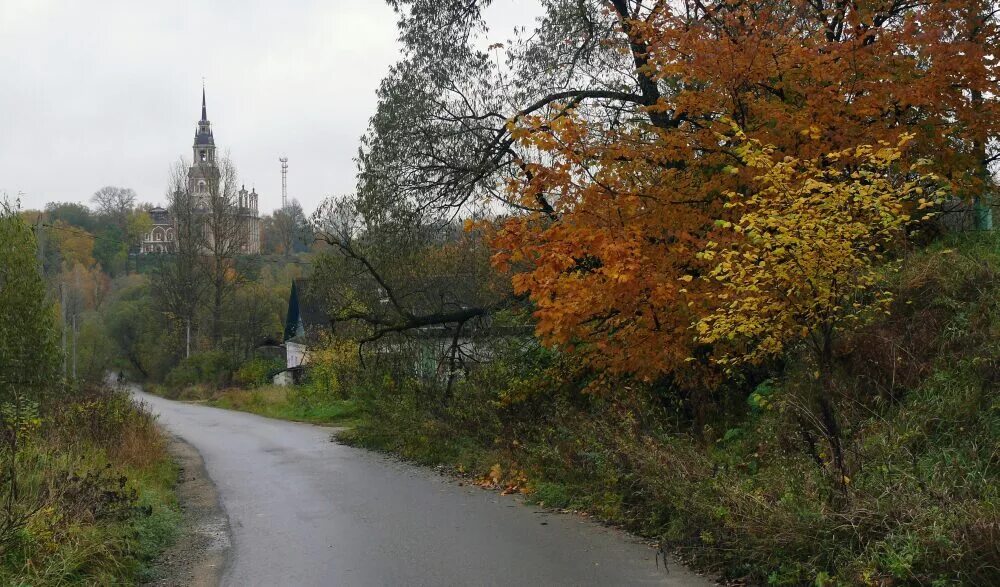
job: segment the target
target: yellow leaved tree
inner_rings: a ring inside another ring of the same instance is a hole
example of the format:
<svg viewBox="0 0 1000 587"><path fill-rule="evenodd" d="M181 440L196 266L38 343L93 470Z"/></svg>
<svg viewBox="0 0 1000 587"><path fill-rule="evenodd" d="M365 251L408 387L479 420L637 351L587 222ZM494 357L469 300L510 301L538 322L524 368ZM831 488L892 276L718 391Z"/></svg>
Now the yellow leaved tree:
<svg viewBox="0 0 1000 587"><path fill-rule="evenodd" d="M774 148L748 138L735 128L740 145L736 152L755 177L744 191L727 193L727 207L734 209L733 222L719 220L720 228L734 238L725 246L710 241L700 256L714 267L700 278L719 287L703 291L713 299L712 310L695 323L698 341L716 346L717 361L730 369L746 363L758 363L804 341L813 352L820 426L831 446L834 463L842 479L847 479L830 389L834 342L839 329L854 327L880 312L887 312L893 297L884 278L894 267L893 255L905 241L906 233L942 195L939 177L923 171L925 161L902 165L902 151L913 135L903 135L896 145L885 142L837 151L812 160L776 156Z"/></svg>

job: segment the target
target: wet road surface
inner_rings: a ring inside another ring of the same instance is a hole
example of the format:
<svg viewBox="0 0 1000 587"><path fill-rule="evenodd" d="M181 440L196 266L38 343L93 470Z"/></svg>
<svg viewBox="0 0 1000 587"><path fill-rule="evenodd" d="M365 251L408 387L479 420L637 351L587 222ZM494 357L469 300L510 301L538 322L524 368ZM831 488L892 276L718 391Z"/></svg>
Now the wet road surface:
<svg viewBox="0 0 1000 587"><path fill-rule="evenodd" d="M208 474L215 483L230 523L232 544L221 584L234 586L509 585L709 585L707 581L673 563L667 573L655 564L654 550L617 532L572 515L543 512L521 503L518 498L459 484L425 469L405 464L381 455L331 442L331 429L271 419L244 413L177 402L137 392L167 430L195 447L203 457Z"/></svg>

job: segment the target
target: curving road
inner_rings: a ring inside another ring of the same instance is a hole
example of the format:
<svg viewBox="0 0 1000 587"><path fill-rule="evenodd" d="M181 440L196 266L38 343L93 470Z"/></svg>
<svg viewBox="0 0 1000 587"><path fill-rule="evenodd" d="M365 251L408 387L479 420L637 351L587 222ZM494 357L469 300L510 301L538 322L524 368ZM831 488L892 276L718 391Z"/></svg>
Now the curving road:
<svg viewBox="0 0 1000 587"><path fill-rule="evenodd" d="M707 585L711 583L672 563L668 574L655 564L654 551L618 533L575 516L547 513L521 504L517 498L460 485L428 470L400 463L377 454L332 442L330 429L203 406L175 402L136 391L136 395L157 415L162 425L200 451L231 523L232 546L221 583L234 586L508 585Z"/></svg>

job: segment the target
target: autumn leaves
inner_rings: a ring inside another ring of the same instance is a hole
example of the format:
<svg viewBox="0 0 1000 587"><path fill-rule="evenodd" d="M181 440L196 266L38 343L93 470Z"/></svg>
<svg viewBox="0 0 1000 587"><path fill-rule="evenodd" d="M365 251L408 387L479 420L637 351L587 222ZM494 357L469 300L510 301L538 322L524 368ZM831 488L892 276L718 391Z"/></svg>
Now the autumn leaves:
<svg viewBox="0 0 1000 587"><path fill-rule="evenodd" d="M946 195L938 177L925 171L926 162L919 161L902 168L902 151L914 136L905 133L896 145L865 146L834 152L816 160L777 159L773 150L736 132L747 142L735 150L757 174L746 193L728 192L726 206L737 211L735 222L722 221L723 229L733 232L732 244L725 248L710 240L698 257L716 263L704 279L717 280L722 290L709 292L712 309L695 324L698 342L721 346L715 362L725 366L759 362L784 351L787 345L806 339L821 359L833 350L828 348L836 329L856 325L864 318L887 309L893 296L883 283L887 258L913 223L926 218L927 194L935 201Z"/></svg>
<svg viewBox="0 0 1000 587"><path fill-rule="evenodd" d="M534 211L509 218L493 232L496 266L512 273L515 292L532 297L538 332L545 342L578 352L595 368L652 379L667 374L704 381L705 373L761 361L803 341L827 353L832 331L885 309L890 298L881 282L887 263L926 210L948 190L961 195L980 194L987 160L984 146L997 132L997 34L984 3L973 0L936 2L913 7L899 3L820 3L803 1L718 4L713 12L678 12L665 2L629 21L627 51L646 47L639 73L655 80L663 95L655 105L615 110L568 102L512 123L511 135L526 154L519 175L507 183L511 199Z"/></svg>

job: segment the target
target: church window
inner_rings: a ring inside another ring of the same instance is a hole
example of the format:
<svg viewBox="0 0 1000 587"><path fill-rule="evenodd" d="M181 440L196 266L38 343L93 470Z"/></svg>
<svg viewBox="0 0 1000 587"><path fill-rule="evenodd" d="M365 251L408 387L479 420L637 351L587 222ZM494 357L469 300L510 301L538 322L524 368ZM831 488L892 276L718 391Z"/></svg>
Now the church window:
<svg viewBox="0 0 1000 587"><path fill-rule="evenodd" d="M204 162L207 160L207 154L206 150L201 150L200 155L201 161Z"/></svg>

